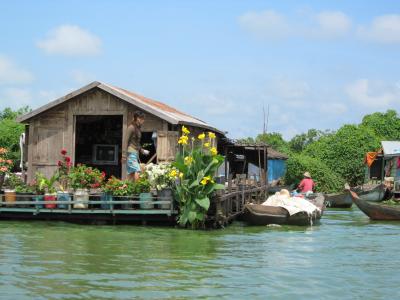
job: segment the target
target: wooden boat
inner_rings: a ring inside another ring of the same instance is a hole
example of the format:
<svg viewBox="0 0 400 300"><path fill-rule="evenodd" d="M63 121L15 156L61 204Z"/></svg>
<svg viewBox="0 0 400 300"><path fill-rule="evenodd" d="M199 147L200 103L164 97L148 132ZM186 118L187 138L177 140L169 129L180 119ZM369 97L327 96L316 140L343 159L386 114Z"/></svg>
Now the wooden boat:
<svg viewBox="0 0 400 300"><path fill-rule="evenodd" d="M317 194L315 198L307 199L308 200L315 205L320 209L320 211L316 211L311 215L309 215L305 212L300 212L290 216L287 210L281 207L271 206L267 206L259 204L246 204L244 208L243 217L242 219L247 223L251 225L264 225L273 224L298 225L303 226L312 225L321 218L326 205L324 203L325 197L321 194Z"/></svg>
<svg viewBox="0 0 400 300"><path fill-rule="evenodd" d="M385 187L382 183L378 185L374 185L369 188L365 188L359 187L351 188L352 191L356 192L361 199L366 201L377 202L383 201L385 194ZM327 207L338 208L350 208L353 203L351 195L347 190L341 193L325 194Z"/></svg>
<svg viewBox="0 0 400 300"><path fill-rule="evenodd" d="M362 212L366 214L370 219L375 220L400 220L400 206L398 207L381 204L368 202L360 198L355 192L351 191L352 200Z"/></svg>
<svg viewBox="0 0 400 300"><path fill-rule="evenodd" d="M346 192L330 194L326 194L325 197L326 205L327 207L338 208L349 208L352 206L353 202L350 194L347 190Z"/></svg>
<svg viewBox="0 0 400 300"><path fill-rule="evenodd" d="M350 190L356 192L360 199L367 201L374 202L379 202L383 201L385 193L386 188L385 188L384 184L379 184L375 186L371 186L373 187L369 189L363 189L359 187Z"/></svg>

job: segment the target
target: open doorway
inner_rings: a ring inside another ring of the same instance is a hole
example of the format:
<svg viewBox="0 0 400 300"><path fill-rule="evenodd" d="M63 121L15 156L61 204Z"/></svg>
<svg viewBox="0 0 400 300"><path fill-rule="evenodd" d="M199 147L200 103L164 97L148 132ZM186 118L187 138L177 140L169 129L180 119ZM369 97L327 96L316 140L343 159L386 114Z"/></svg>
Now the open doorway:
<svg viewBox="0 0 400 300"><path fill-rule="evenodd" d="M90 115L76 115L75 134L75 164L83 164L94 167L106 173L107 177L114 176L121 178L121 172L122 135L123 115L98 115L94 116Z"/></svg>

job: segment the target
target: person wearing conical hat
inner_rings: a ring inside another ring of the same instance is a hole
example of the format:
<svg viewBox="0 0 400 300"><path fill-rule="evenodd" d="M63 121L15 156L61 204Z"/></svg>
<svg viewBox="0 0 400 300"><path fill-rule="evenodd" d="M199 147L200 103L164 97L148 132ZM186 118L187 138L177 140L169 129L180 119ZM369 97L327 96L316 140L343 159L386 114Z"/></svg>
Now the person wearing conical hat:
<svg viewBox="0 0 400 300"><path fill-rule="evenodd" d="M313 191L315 187L315 183L311 178L311 176L309 172L308 171L303 174L304 176L304 177L301 181L297 189L302 193L313 192Z"/></svg>

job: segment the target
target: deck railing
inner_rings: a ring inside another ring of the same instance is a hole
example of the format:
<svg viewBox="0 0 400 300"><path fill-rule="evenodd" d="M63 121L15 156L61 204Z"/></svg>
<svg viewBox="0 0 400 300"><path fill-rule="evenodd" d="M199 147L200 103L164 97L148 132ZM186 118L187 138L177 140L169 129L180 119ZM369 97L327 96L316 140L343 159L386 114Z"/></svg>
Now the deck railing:
<svg viewBox="0 0 400 300"><path fill-rule="evenodd" d="M71 194L71 200L36 200L38 195L25 195L17 195L18 198L14 201L6 201L6 195L0 195L0 212L31 212L36 215L42 213L56 213L61 214L65 213L72 214L151 214L161 214L171 216L177 214L172 197L150 197L145 200L140 200L139 196L118 196L118 200L101 200L101 194L90 194L90 200L75 200ZM83 206L85 208L76 208L77 205ZM49 209L49 205L54 205L55 207Z"/></svg>
<svg viewBox="0 0 400 300"><path fill-rule="evenodd" d="M212 225L214 227L224 227L239 216L243 211L244 205L247 203L258 203L263 202L267 194L267 186L259 182L249 180L244 177L238 177L237 179L228 181L227 188L218 192L212 200L212 207L208 214L208 220Z"/></svg>

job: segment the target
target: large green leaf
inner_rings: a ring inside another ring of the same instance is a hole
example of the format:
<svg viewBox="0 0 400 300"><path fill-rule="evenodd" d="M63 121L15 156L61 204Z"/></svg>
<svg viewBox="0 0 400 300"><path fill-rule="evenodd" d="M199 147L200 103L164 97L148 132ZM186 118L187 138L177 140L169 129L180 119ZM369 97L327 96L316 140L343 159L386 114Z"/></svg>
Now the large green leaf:
<svg viewBox="0 0 400 300"><path fill-rule="evenodd" d="M193 223L194 220L195 222L196 216L197 215L195 211L190 211L188 214L188 221L191 223Z"/></svg>
<svg viewBox="0 0 400 300"><path fill-rule="evenodd" d="M208 210L210 205L210 201L208 197L206 197L199 199L195 199L196 203L201 207L205 209L206 211Z"/></svg>

